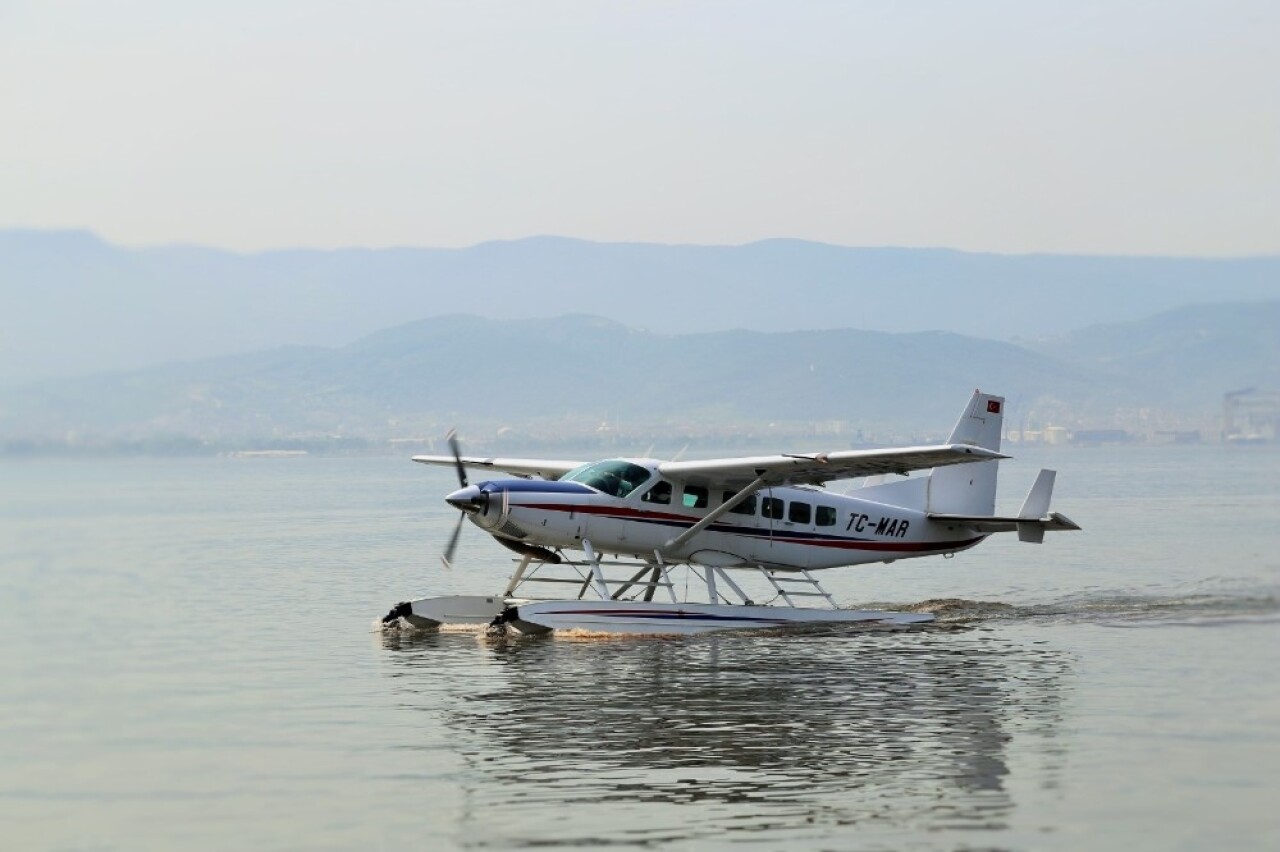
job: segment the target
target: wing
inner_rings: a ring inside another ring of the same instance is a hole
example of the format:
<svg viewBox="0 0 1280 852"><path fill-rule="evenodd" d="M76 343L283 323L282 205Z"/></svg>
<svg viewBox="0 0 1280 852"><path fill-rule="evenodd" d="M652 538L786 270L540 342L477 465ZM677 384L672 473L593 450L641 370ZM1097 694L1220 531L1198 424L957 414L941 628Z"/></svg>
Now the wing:
<svg viewBox="0 0 1280 852"><path fill-rule="evenodd" d="M555 479L581 465L585 462L562 460L505 458L484 458L462 456L461 461L465 467L496 470L526 478L538 476L544 479ZM413 461L425 464L454 467L456 463L452 455L419 455L411 457Z"/></svg>
<svg viewBox="0 0 1280 852"><path fill-rule="evenodd" d="M944 444L940 445L811 454L792 454L693 461L663 462L658 468L662 474L673 479L716 482L731 486L744 486L759 478L764 478L764 486L791 484L820 484L833 480L883 474L905 474L909 471L1009 457L998 452L964 444Z"/></svg>

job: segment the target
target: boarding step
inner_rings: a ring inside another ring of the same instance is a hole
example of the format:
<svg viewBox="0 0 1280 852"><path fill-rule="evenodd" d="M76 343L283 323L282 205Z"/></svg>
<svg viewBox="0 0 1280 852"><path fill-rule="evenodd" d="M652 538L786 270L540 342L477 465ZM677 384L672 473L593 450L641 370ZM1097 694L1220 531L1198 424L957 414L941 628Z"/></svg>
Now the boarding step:
<svg viewBox="0 0 1280 852"><path fill-rule="evenodd" d="M834 609L838 608L833 598L807 570L800 569L796 572L788 572L784 575L780 572L761 567L761 572L779 595L791 606L795 605L793 598L806 597L822 597ZM799 591L794 588L794 584L808 586L814 591ZM793 584L791 587L784 587L784 584ZM802 575L795 577L795 573Z"/></svg>

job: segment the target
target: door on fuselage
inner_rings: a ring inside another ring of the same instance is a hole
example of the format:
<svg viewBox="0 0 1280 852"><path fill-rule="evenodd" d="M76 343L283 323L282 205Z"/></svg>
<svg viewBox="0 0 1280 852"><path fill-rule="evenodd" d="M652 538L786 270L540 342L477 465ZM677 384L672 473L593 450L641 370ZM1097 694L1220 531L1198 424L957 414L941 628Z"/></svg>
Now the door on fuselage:
<svg viewBox="0 0 1280 852"><path fill-rule="evenodd" d="M647 558L667 541L679 534L682 530L662 522L662 517L672 512L675 489L671 483L661 478L646 487L640 495L636 506L637 514L625 524L622 534L628 548Z"/></svg>
<svg viewBox="0 0 1280 852"><path fill-rule="evenodd" d="M785 552L782 542L775 543L774 538L783 534L782 520L785 515L785 500L777 496L773 489L764 489L756 495L756 512L753 520L756 532L752 539L753 545L751 556L754 561L766 564L777 564L780 556Z"/></svg>
<svg viewBox="0 0 1280 852"><path fill-rule="evenodd" d="M808 568L813 534L813 502L803 497L797 499L795 494L782 491L770 494L770 501L765 508L772 524L770 540L773 559L775 563L804 568Z"/></svg>
<svg viewBox="0 0 1280 852"><path fill-rule="evenodd" d="M717 549L738 557L748 564L764 559L768 549L767 527L762 524L759 515L760 494L751 494L722 516L717 526L724 533L714 541ZM738 492L730 490L721 491L721 504L729 501Z"/></svg>
<svg viewBox="0 0 1280 852"><path fill-rule="evenodd" d="M612 548L624 553L634 549L628 538L634 522L625 511L614 511L613 501L631 501L637 491L652 487L647 484L652 475L649 469L621 459L606 459L581 466L562 477L562 481L577 482L594 489L611 501L603 504L594 498L590 501L601 511L584 512L579 517L578 537L592 539L597 549L607 553Z"/></svg>

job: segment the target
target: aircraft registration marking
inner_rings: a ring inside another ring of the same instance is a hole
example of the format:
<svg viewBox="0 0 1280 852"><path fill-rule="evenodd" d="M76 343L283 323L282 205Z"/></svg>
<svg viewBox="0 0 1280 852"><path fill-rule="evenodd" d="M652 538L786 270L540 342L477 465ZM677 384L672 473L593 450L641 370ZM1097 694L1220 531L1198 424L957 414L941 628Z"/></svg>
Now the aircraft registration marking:
<svg viewBox="0 0 1280 852"><path fill-rule="evenodd" d="M902 538L906 536L910 525L909 520L894 518L886 516L873 520L868 514L854 512L850 514L850 519L846 527L846 531L860 532L869 531L875 535Z"/></svg>

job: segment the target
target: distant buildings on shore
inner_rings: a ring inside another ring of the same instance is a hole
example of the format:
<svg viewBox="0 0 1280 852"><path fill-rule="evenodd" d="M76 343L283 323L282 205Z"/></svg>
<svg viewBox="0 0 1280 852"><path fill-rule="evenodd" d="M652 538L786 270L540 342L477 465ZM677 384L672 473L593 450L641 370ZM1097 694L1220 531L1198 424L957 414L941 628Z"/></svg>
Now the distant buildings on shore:
<svg viewBox="0 0 1280 852"><path fill-rule="evenodd" d="M568 416L517 423L474 423L464 432L466 450L474 454L499 455L588 453L598 456L725 454L771 453L791 447L860 449L931 443L943 440L946 434L902 431L891 423L863 426L844 420L805 421L675 420L660 422L602 422L597 418ZM405 455L448 452L442 436L446 430L440 420L410 424L394 423L408 434L346 434L315 431L284 433L269 437L209 438L180 435L121 437L87 437L71 432L57 438L0 440L0 457L45 456L194 456L220 455L241 458L268 458L345 455ZM1198 429L1195 423L1154 416L1145 409L1115 413L1105 428L1036 423L1036 418L1025 418L1004 433L1007 444L1057 446L1148 445L1280 445L1280 392L1247 389L1224 394L1220 422L1208 413Z"/></svg>
<svg viewBox="0 0 1280 852"><path fill-rule="evenodd" d="M1209 443L1217 439L1217 435L1207 435L1197 430L1158 430L1145 433L1133 432L1122 429L1069 429L1058 426L1050 426L1040 430L1013 430L1007 433L1006 440L1011 443L1057 445L1077 445L1128 444L1138 443L1167 445Z"/></svg>
<svg viewBox="0 0 1280 852"><path fill-rule="evenodd" d="M1280 439L1280 391L1262 391L1251 388L1225 394L1223 402L1223 441L1229 443L1273 443Z"/></svg>
<svg viewBox="0 0 1280 852"><path fill-rule="evenodd" d="M1223 399L1221 427L1197 430L1157 429L1144 431L1114 428L1098 429L1073 429L1061 426L1047 426L1041 429L1008 430L1005 438L1011 443L1057 445L1088 445L1133 443L1154 444L1192 444L1209 443L1242 444L1265 444L1280 443L1280 391L1263 391L1250 388L1225 394Z"/></svg>

